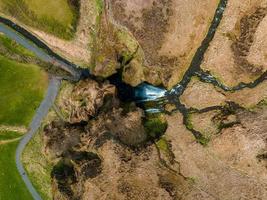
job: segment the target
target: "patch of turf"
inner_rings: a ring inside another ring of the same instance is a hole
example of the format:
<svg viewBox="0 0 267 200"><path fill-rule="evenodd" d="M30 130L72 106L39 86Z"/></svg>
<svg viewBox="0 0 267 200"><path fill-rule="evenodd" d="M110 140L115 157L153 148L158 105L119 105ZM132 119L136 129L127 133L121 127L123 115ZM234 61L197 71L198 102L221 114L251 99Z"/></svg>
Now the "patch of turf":
<svg viewBox="0 0 267 200"><path fill-rule="evenodd" d="M34 65L29 65L18 63L0 56L0 124L11 125L23 125L27 126L32 118L35 112L44 96L44 92L47 86L47 77L45 73L41 69Z"/></svg>
<svg viewBox="0 0 267 200"><path fill-rule="evenodd" d="M104 4L103 0L95 0L97 9L99 14L100 13L104 10Z"/></svg>
<svg viewBox="0 0 267 200"><path fill-rule="evenodd" d="M147 117L144 123L145 130L147 134L150 138L154 139L158 138L164 134L166 130L168 125L163 116L161 115L156 115L152 116L147 116Z"/></svg>
<svg viewBox="0 0 267 200"><path fill-rule="evenodd" d="M30 194L26 188L16 168L15 161L15 153L18 142L15 142L11 143L0 145L0 164L1 168L0 175L0 199L3 200L31 200L32 198Z"/></svg>
<svg viewBox="0 0 267 200"><path fill-rule="evenodd" d="M205 137L203 136L197 139L198 144L199 143L205 147L209 145L208 144L210 141L210 137Z"/></svg>
<svg viewBox="0 0 267 200"><path fill-rule="evenodd" d="M8 140L17 138L22 136L22 134L18 132L10 131L0 131L0 141L3 140Z"/></svg>
<svg viewBox="0 0 267 200"><path fill-rule="evenodd" d="M13 17L22 22L28 25L54 35L61 38L66 39L71 39L74 35L75 30L78 18L78 12L79 0L45 0L0 0L0 11L7 15Z"/></svg>
<svg viewBox="0 0 267 200"><path fill-rule="evenodd" d="M52 198L51 177L50 175L52 171L52 164L45 158L43 153L42 152L42 140L39 132L31 141L30 141L23 152L22 159L23 165L24 165L28 175L34 186L38 192L41 196L43 200L51 200Z"/></svg>
<svg viewBox="0 0 267 200"><path fill-rule="evenodd" d="M159 139L156 143L157 147L164 152L168 153L169 151L169 147L167 142L165 138L163 138L163 137Z"/></svg>

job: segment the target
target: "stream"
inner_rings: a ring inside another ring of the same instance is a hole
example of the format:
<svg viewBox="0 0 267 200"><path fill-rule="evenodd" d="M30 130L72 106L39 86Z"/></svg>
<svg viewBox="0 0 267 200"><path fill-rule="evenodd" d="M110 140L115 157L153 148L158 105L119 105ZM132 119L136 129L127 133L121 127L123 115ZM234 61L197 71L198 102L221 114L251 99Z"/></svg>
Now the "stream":
<svg viewBox="0 0 267 200"><path fill-rule="evenodd" d="M253 88L266 79L267 75L267 72L263 73L260 77L253 82L249 83L241 83L231 88L226 86L209 73L204 71L200 68L204 55L209 46L209 45L213 38L223 16L224 11L227 5L227 0L221 0L217 8L208 32L194 56L188 69L185 73L181 81L170 90L168 91L163 88L153 86L147 83L142 83L136 87L132 87L122 82L121 78L118 73L108 78L112 84L116 85L118 89L120 98L125 101L134 101L141 105L146 102L154 102L156 107L150 108L146 108L146 112L160 112L164 111L164 105L167 103L175 104L178 110L182 112L186 112L185 107L180 102L179 98L183 93L187 87L192 77L195 76L199 77L202 82L209 83L226 91L235 91L247 88ZM66 71L72 75L72 80L77 81L83 78L87 78L91 75L88 69L84 69L74 64L63 58L51 50L45 43L23 28L10 20L0 16L0 32L4 33L8 37L12 39L34 53L38 57L42 60Z"/></svg>
<svg viewBox="0 0 267 200"><path fill-rule="evenodd" d="M227 0L220 0L208 32L194 56L191 63L181 81L170 90L167 90L163 88L153 86L147 83L142 83L136 87L132 87L122 82L121 77L118 73L109 78L109 81L117 87L119 97L124 101L134 101L147 112L152 113L166 112L165 107L166 104L172 104L176 106L176 110L180 111L183 116L185 126L187 122L188 115L191 110L186 108L180 101L179 97L183 94L193 76L198 76L201 82L209 83L226 91L234 91L241 90L245 88L253 88L266 79L267 75L267 72L263 73L258 79L250 83L241 83L234 87L230 88L226 86L210 74L204 71L200 68L204 55L208 48L210 43L212 40L223 16L224 11L227 5ZM83 78L88 78L90 74L89 70L83 69L61 57L55 53L45 44L31 33L6 18L0 17L0 32L4 33L7 37L14 40L32 52L42 60L62 69L66 71L72 75L72 81L78 81ZM197 139L203 137L199 132L189 128L186 126L194 135ZM26 134L27 142L31 139L34 134L30 131L30 135ZM22 152L26 144L24 142L23 147L20 147L20 152ZM219 108L211 107L210 108L206 108L206 110ZM25 174L21 174L24 180ZM150 106L146 106L148 102ZM32 187L27 189L32 190ZM16 158L19 160L20 156ZM55 94L53 93L53 99ZM37 130L35 126L34 130Z"/></svg>

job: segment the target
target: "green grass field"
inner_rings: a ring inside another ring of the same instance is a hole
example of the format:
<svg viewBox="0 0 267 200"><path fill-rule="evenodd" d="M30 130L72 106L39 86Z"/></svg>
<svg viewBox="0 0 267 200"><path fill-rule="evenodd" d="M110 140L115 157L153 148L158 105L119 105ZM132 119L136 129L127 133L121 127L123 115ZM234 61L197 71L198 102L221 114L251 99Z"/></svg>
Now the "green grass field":
<svg viewBox="0 0 267 200"><path fill-rule="evenodd" d="M15 18L25 24L54 35L61 38L69 40L69 39L73 38L79 14L77 0L42 0L0 0L0 12Z"/></svg>
<svg viewBox="0 0 267 200"><path fill-rule="evenodd" d="M18 63L0 56L0 124L9 125L23 125L27 126L31 120L33 116L36 109L39 105L44 96L44 92L47 86L47 77L43 71L39 68L37 66Z"/></svg>
<svg viewBox="0 0 267 200"><path fill-rule="evenodd" d="M0 126L4 125L8 127L16 126L21 127L28 127L29 124L37 108L44 97L48 82L48 76L40 67L30 63L41 63L37 57L31 52L12 40L11 40L4 35L0 33ZM17 171L15 163L15 152L20 138L22 137L23 133L11 131L6 131L2 128L0 132L0 200L30 200L32 199L23 181ZM0 0L0 11L1 9L4 1ZM11 3L16 1L13 0L8 2Z"/></svg>
<svg viewBox="0 0 267 200"><path fill-rule="evenodd" d="M11 57L16 57L17 55L18 60L15 61L1 55L0 56L0 125L13 126L18 126L27 127L29 124L37 108L44 97L48 82L47 74L39 67L35 65L22 63L18 62L19 56L35 57L34 55L13 41L0 34L0 48ZM15 153L19 140L23 133L1 130L0 133L0 200L31 200L32 198L27 189L16 168L15 161ZM17 138L17 140L12 140Z"/></svg>
<svg viewBox="0 0 267 200"><path fill-rule="evenodd" d="M4 144L0 145L0 200L31 200L32 198L30 194L24 185L23 181L19 175L15 164L15 153L18 142L11 142L13 143Z"/></svg>

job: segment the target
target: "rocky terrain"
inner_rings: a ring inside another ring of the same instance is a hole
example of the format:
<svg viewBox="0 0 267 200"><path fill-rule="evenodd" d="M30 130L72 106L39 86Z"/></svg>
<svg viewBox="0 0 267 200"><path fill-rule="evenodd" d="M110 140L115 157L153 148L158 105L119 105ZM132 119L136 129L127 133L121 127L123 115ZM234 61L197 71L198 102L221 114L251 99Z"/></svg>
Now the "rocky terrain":
<svg viewBox="0 0 267 200"><path fill-rule="evenodd" d="M267 1L253 0L240 1L228 0L221 22L205 54L198 73L193 74L181 95L171 95L173 101L165 105L166 112L158 114L149 114L132 102L123 102L118 96L118 91L116 87L103 79L85 80L73 84L65 83L58 97L55 107L58 116L45 123L42 135L44 154L54 166L51 173L53 198L59 200L135 199L139 200L146 199L223 200L256 199L263 200L267 199L267 112L266 52L265 32L267 20ZM161 0L135 1L107 0L102 5L90 3L99 15L93 19L94 37L84 41L90 43L92 48L90 55L91 70L94 75L105 78L119 72L123 81L135 86L144 81L169 88L180 82L189 67L193 57L205 37L218 5L218 1L205 0L200 2L175 0L169 1ZM212 75L214 81L208 81L198 75L202 73ZM88 32L81 31L85 36Z"/></svg>
<svg viewBox="0 0 267 200"><path fill-rule="evenodd" d="M45 126L43 136L46 154L54 163L52 174L53 195L55 199L241 199L265 199L267 194L266 173L266 110L265 105L259 105L254 108L253 112L238 106L225 104L224 108L215 108L209 111L192 112L191 125L203 133L210 140L204 146L198 142L184 124L183 117L179 112L175 112L170 115L164 115L169 126L163 136L152 137L147 131L147 127L144 121L148 120L143 111L133 104L125 106L116 96L116 89L108 83L98 83L91 80L79 82L76 86L70 85L65 86L60 95L57 104L62 113L62 117L54 120ZM245 95L244 102L248 99Z"/></svg>

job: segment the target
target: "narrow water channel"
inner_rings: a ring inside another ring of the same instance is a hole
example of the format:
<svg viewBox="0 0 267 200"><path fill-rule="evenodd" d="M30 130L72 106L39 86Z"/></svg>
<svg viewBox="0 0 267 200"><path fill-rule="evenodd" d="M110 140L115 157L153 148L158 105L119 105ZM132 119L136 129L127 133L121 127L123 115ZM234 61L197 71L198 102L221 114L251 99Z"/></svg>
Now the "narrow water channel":
<svg viewBox="0 0 267 200"><path fill-rule="evenodd" d="M163 88L153 86L146 83L142 83L136 87L132 87L129 85L122 82L120 74L118 73L108 79L109 81L117 87L120 98L124 101L133 101L150 113L161 112L165 112L165 104L172 104L176 106L176 110L180 111L183 116L185 126L186 125L188 116L190 109L188 109L181 103L179 98L184 92L193 76L198 76L201 81L212 84L226 91L233 91L240 90L244 88L253 88L266 79L267 75L267 71L254 82L246 84L242 83L232 88L230 88L224 85L211 75L200 68L204 55L208 48L210 43L212 40L223 16L224 11L227 5L227 0L221 0L216 11L208 32L201 45L196 52L188 69L180 82L170 90L168 91ZM4 33L8 37L14 40L29 50L35 53L36 56L46 62L54 64L55 67L58 67L68 72L73 76L73 80L77 81L84 77L88 77L90 73L88 70L83 70L79 67L61 57L52 51L49 47L29 32L11 21L0 16L0 32ZM189 128L186 126L194 135L197 139L203 137L199 132ZM214 109L219 109L216 107L210 107L205 110Z"/></svg>
<svg viewBox="0 0 267 200"><path fill-rule="evenodd" d="M233 91L240 90L244 88L253 88L266 79L267 75L267 71L263 74L258 79L251 83L246 84L242 83L234 87L230 88L224 85L207 72L205 72L200 68L204 55L208 48L210 43L212 40L223 16L224 11L227 5L227 0L220 0L208 32L194 56L191 63L181 81L170 90L168 91L163 88L153 86L146 83L142 83L136 87L132 87L122 82L121 78L118 73L109 78L110 82L118 87L119 95L123 101L134 101L141 105L148 105L145 103L149 102L154 107L146 107L146 112L163 112L165 103L170 103L175 104L178 110L183 113L187 112L186 108L180 102L179 98L184 92L193 76L198 76L201 81L212 84L226 91ZM38 57L44 61L52 64L56 67L60 68L70 73L75 81L88 77L90 73L89 70L85 70L61 57L50 49L48 46L32 34L20 26L5 18L0 17L0 32L4 33L8 37L14 40L32 52Z"/></svg>

